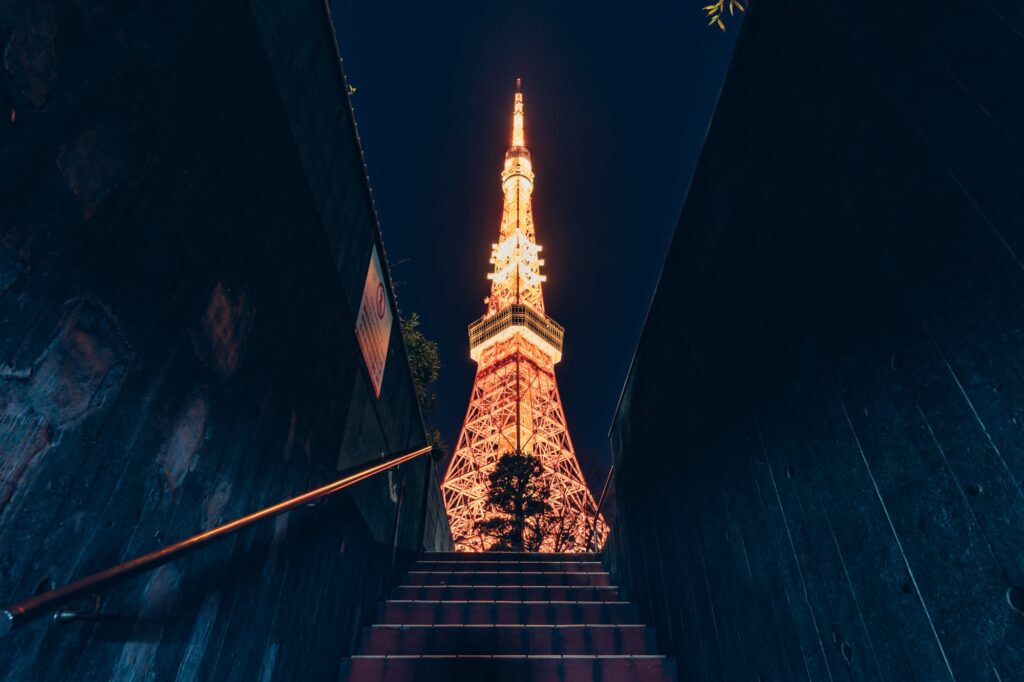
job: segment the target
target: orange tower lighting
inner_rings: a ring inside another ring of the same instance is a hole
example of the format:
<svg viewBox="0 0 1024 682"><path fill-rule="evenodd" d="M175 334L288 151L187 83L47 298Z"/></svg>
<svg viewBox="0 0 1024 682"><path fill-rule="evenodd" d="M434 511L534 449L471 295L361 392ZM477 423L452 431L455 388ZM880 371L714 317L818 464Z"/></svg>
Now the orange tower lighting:
<svg viewBox="0 0 1024 682"><path fill-rule="evenodd" d="M524 105L519 78L514 99L511 146L506 153L501 179L504 200L498 242L492 245L491 290L484 315L469 326L470 355L478 367L464 424L441 488L457 551L488 550L488 540L478 529L478 524L493 514L485 509L488 478L500 457L511 452L535 456L542 462L544 482L549 486L554 527L542 543L540 551L587 551L604 540L608 527L600 517L594 525L595 502L581 472L568 431L553 367L562 357L563 328L545 314L542 285L546 278L539 270L544 264L536 239L531 200L534 182L531 157L524 138Z"/></svg>

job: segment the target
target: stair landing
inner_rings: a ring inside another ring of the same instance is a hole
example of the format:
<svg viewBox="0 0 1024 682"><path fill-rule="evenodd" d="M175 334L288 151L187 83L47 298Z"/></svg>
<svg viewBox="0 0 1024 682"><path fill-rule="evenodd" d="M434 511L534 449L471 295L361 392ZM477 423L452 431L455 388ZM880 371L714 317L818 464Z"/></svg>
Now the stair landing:
<svg viewBox="0 0 1024 682"><path fill-rule="evenodd" d="M427 553L418 560L385 603L380 605L375 624L364 629L356 654L344 664L341 679L362 682L410 682L450 680L475 680L499 682L597 681L608 682L674 682L675 662L657 653L653 632L640 622L636 607L622 598L595 554L469 553Z"/></svg>

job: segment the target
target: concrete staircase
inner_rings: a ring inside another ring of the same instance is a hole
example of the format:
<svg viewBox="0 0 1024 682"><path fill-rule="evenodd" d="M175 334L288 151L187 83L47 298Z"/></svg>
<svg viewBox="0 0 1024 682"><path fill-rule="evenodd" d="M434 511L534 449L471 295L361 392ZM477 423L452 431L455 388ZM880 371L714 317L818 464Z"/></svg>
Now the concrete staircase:
<svg viewBox="0 0 1024 682"><path fill-rule="evenodd" d="M344 665L342 680L398 682L456 680L552 682L556 681L669 682L675 679L674 662L656 653L653 631L639 623L636 606L621 599L595 554L475 553L431 553L422 556L379 610L376 624L364 629L357 653Z"/></svg>

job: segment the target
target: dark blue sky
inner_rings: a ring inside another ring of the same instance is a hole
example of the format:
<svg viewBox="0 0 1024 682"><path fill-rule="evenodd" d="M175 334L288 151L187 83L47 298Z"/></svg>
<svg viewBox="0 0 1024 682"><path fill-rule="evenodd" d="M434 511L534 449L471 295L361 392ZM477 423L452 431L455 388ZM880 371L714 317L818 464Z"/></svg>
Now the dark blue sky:
<svg viewBox="0 0 1024 682"><path fill-rule="evenodd" d="M536 172L535 208L538 242L544 246L547 312L567 329L563 359L556 370L572 438L592 487L598 487L608 461L607 432L739 28L735 19L726 35L705 26L699 0L639 3L495 2L424 2L396 4L359 0L331 0L346 75L357 90L352 99L402 312L420 312L425 332L440 343L444 369L437 387L440 409L435 421L453 448L464 415L476 367L468 357L467 325L484 312L490 244L496 239L501 211L500 170L509 135L515 77L522 77L526 111L526 133Z"/></svg>

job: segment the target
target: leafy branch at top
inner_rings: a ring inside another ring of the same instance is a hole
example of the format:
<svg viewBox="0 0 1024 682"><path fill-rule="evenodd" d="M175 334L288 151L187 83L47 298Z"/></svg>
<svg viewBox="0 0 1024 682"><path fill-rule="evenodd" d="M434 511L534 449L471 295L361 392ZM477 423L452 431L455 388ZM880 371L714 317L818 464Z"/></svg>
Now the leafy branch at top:
<svg viewBox="0 0 1024 682"><path fill-rule="evenodd" d="M716 25L724 32L726 28L722 18L727 8L730 16L734 16L736 10L741 12L745 12L745 8L739 0L718 0L713 4L703 7L703 11L706 11L706 16L709 20L709 26Z"/></svg>

